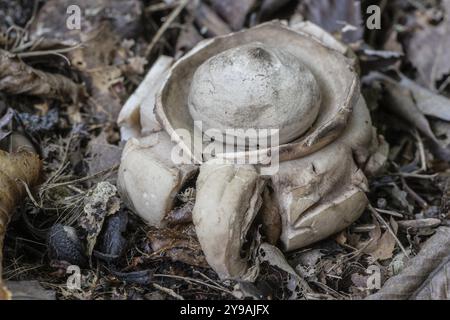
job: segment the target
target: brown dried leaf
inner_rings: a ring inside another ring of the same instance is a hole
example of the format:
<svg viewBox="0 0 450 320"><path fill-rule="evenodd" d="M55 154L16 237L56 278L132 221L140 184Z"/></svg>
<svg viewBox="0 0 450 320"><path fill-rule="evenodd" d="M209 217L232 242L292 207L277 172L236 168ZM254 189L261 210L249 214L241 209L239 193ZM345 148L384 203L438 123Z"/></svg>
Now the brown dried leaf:
<svg viewBox="0 0 450 320"><path fill-rule="evenodd" d="M360 244L364 248L363 252L370 255L375 261L380 260L380 261L385 260L392 258L394 250L395 250L396 242L395 236L388 230L383 233L382 234L380 226L376 218L374 218L373 221L374 225L376 226L375 229L371 230L369 234L371 238L366 244ZM393 219L391 219L391 226L392 230L396 235L397 231L397 225Z"/></svg>
<svg viewBox="0 0 450 320"><path fill-rule="evenodd" d="M75 102L85 96L84 87L75 83L71 80L62 75L47 73L33 68L21 61L16 57L8 52L0 49L0 90L6 93L15 95L24 94L56 99L61 100L65 100L70 99Z"/></svg>
<svg viewBox="0 0 450 320"><path fill-rule="evenodd" d="M450 59L448 59L448 52L450 52L450 38L448 35L450 31L450 0L444 0L442 3L446 13L446 18L438 26L426 25L420 30L414 33L407 49L407 54L409 59L417 69L420 76L421 82L431 89L435 89L435 83L440 80L446 75L450 73Z"/></svg>
<svg viewBox="0 0 450 320"><path fill-rule="evenodd" d="M383 234L379 240L378 240L376 249L370 253L373 259L383 261L392 258L396 245L396 239L394 235L388 230L383 233ZM393 219L391 219L391 226L392 230L396 235L397 231L397 225Z"/></svg>
<svg viewBox="0 0 450 320"><path fill-rule="evenodd" d="M122 148L118 146L108 143L104 130L99 136L90 141L89 146L89 150L90 158L86 160L88 164L89 168L89 174L96 174L103 171L114 167L120 163L121 156L122 152Z"/></svg>
<svg viewBox="0 0 450 320"><path fill-rule="evenodd" d="M318 25L341 38L341 40L347 43L353 43L361 40L363 35L363 30L361 12L361 6L360 1L356 0L306 0L300 3L303 8L306 19Z"/></svg>
<svg viewBox="0 0 450 320"><path fill-rule="evenodd" d="M67 53L73 67L80 71L92 97L92 102L95 106L93 113L102 120L111 121L116 119L123 103L122 99L125 93L121 68L132 61L127 48L120 42L124 39L137 37L141 28L142 2L138 0L98 0L94 1L86 0L50 0L45 3L34 20L31 29L34 37L50 40L72 46L82 44L80 47ZM69 30L66 25L68 16L66 10L71 5L77 5L82 9L81 30ZM133 66L129 67L124 71L133 72ZM142 64L138 57L134 57L135 62ZM136 72L141 71L140 66L136 65Z"/></svg>
<svg viewBox="0 0 450 320"><path fill-rule="evenodd" d="M173 225L192 223L192 213L194 206L193 202L189 202L184 205L180 207L174 209L167 214L164 219L170 227L171 226L175 226Z"/></svg>
<svg viewBox="0 0 450 320"><path fill-rule="evenodd" d="M266 262L273 266L278 268L282 270L287 273L295 279L297 285L302 289L305 294L312 291L310 287L306 281L300 276L288 262L286 258L282 252L276 247L267 243L262 243L259 248L259 258L260 262Z"/></svg>
<svg viewBox="0 0 450 320"><path fill-rule="evenodd" d="M12 300L40 300L38 301L47 300L56 300L56 292L51 290L47 290L42 287L38 281L7 281L6 283L10 291L12 296Z"/></svg>
<svg viewBox="0 0 450 320"><path fill-rule="evenodd" d="M232 0L213 0L212 5L215 10L220 16L226 20L234 31L237 31L243 28L248 14L254 8L256 4L256 0L242 0L238 1Z"/></svg>
<svg viewBox="0 0 450 320"><path fill-rule="evenodd" d="M1 279L3 258L2 255L3 241L9 221L15 207L25 194L25 188L24 183L31 187L37 184L40 176L42 163L37 155L26 151L22 151L12 154L0 150L0 300L11 298Z"/></svg>
<svg viewBox="0 0 450 320"><path fill-rule="evenodd" d="M173 261L179 261L191 265L205 268L209 267L199 243L195 236L195 231L192 230L192 225L182 228L153 230L148 233L148 238L153 252L159 256L170 258Z"/></svg>
<svg viewBox="0 0 450 320"><path fill-rule="evenodd" d="M68 45L74 45L86 40L85 35L96 29L98 25L105 21L110 21L114 31L121 39L133 37L139 29L141 24L140 17L143 11L142 2L137 0L48 0L39 11L31 26L31 34L36 38L43 38L50 39L64 43ZM70 30L67 26L67 20L69 16L66 11L70 5L77 5L81 10L82 15L81 24L81 29Z"/></svg>
<svg viewBox="0 0 450 320"><path fill-rule="evenodd" d="M404 76L403 75L399 84L410 90L418 107L425 115L435 117L446 121L450 121L450 99L443 96L435 93L419 85L413 81Z"/></svg>
<svg viewBox="0 0 450 320"><path fill-rule="evenodd" d="M205 32L207 36L212 37L223 35L227 34L232 32L231 28L208 6L201 1L192 1L188 7L189 12L194 16L197 23Z"/></svg>
<svg viewBox="0 0 450 320"><path fill-rule="evenodd" d="M373 300L413 299L422 297L439 296L443 292L448 293L448 261L450 254L450 227L442 227L437 230L435 235L425 242L417 256L408 261L407 266L403 269L401 273L387 280L382 289L375 294L371 295L366 299ZM445 274L442 279L441 272ZM446 265L441 263L446 261ZM435 275L439 278L434 279ZM447 280L446 282L440 280Z"/></svg>
<svg viewBox="0 0 450 320"><path fill-rule="evenodd" d="M386 87L386 98L387 106L395 113L413 125L429 139L432 144L432 150L436 156L446 161L450 161L450 151L443 146L441 142L436 137L432 130L428 121L424 115L417 106L413 98L411 91L399 85L394 81L388 81Z"/></svg>
<svg viewBox="0 0 450 320"><path fill-rule="evenodd" d="M181 29L181 31L177 41L176 48L177 56L180 56L195 47L199 42L203 40L203 37L199 33L192 22L187 22L189 23L185 23Z"/></svg>

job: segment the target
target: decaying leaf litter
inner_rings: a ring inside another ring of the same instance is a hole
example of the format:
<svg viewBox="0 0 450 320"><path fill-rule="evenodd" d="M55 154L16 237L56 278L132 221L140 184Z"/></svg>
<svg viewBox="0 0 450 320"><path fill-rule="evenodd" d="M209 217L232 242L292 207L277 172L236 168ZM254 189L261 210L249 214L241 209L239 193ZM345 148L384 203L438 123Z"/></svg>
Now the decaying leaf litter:
<svg viewBox="0 0 450 320"><path fill-rule="evenodd" d="M450 199L450 185L448 173L450 133L449 115L450 99L449 61L445 57L450 19L450 1L304 1L138 1L76 1L84 10L81 31L66 29L66 9L73 1L23 1L0 1L0 144L5 151L23 135L39 151L43 164L41 184L35 188L30 184L23 201L18 201L5 240L3 278L9 281L40 281L41 286L56 293L58 299L217 299L226 298L319 299L360 299L377 292L367 288L368 268L375 265L382 272L381 283L390 278L378 296L388 295L390 289L399 292L415 288L414 298L429 297L448 298L448 291L440 284L448 282L448 253L439 249L448 234ZM178 196L178 205L169 216L169 228L161 230L148 227L128 210L115 192L116 174L122 146L116 120L122 106L161 54L179 58L202 39L224 34L276 18L291 21L311 20L351 46L360 59L362 88L376 127L390 145L389 160L383 173L370 179L370 206L354 225L332 238L284 256L279 250L264 243L261 247L254 272L256 281L220 281L206 263L192 226L192 203L195 190L190 188ZM382 30L363 30L365 7L376 2L382 10ZM68 290L66 268L73 263L82 267L82 286L80 290ZM415 265L422 265L430 275L419 284L395 280L414 270ZM437 254L443 262L426 266L420 263L422 246Z"/></svg>

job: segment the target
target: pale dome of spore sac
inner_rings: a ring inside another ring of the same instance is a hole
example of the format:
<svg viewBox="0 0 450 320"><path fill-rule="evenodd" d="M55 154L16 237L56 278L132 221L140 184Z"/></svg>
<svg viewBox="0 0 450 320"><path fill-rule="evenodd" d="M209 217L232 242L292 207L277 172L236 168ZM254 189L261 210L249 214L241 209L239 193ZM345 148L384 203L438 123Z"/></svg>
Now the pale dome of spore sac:
<svg viewBox="0 0 450 320"><path fill-rule="evenodd" d="M306 132L313 124L317 118L321 102L320 89L315 77L306 65L293 55L280 49L274 48L258 42L254 42L227 50L210 58L197 69L193 78L188 99L189 110L193 119L202 122L202 131L213 130L223 134L229 129L279 129L279 144L291 142Z"/></svg>

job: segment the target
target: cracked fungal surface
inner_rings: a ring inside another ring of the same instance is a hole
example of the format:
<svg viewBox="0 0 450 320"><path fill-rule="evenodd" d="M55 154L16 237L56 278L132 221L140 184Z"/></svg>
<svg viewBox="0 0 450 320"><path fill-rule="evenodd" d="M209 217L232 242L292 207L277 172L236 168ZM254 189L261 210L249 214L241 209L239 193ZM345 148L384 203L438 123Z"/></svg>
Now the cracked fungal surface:
<svg viewBox="0 0 450 320"><path fill-rule="evenodd" d="M285 143L293 140L309 129L317 117L321 103L319 86L312 72L296 57L288 52L272 47L260 42L247 44L232 48L210 58L198 67L193 77L188 100L190 114L198 121L202 121L204 130L217 129L221 134L227 129L280 129L280 142Z"/></svg>

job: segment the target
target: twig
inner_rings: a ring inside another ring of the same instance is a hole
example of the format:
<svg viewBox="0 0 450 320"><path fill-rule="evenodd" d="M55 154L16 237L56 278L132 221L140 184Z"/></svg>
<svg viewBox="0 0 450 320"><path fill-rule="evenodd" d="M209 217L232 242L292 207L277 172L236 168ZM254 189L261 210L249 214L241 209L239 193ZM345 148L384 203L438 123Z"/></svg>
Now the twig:
<svg viewBox="0 0 450 320"><path fill-rule="evenodd" d="M153 49L156 44L161 38L170 26L182 11L187 5L189 1L190 0L182 0L179 4L176 9L174 9L167 19L160 28L153 38L151 42L147 47L145 53L145 57L151 56L150 55Z"/></svg>
<svg viewBox="0 0 450 320"><path fill-rule="evenodd" d="M216 286L221 288L225 290L227 290L226 288L210 278L201 272L197 271L198 270L194 270L193 269L194 273L198 274L208 281L209 281L215 285Z"/></svg>
<svg viewBox="0 0 450 320"><path fill-rule="evenodd" d="M111 172L116 170L119 168L119 164L116 165L112 167L101 171L92 175L77 179L65 182L60 183L56 183L48 186L48 187L44 189L47 190L57 187L67 186L70 185L83 182L88 181L111 171Z"/></svg>
<svg viewBox="0 0 450 320"><path fill-rule="evenodd" d="M426 209L429 207L428 203L413 190L411 189L404 178L405 177L401 177L401 182L402 180L403 187L408 194L424 209Z"/></svg>
<svg viewBox="0 0 450 320"><path fill-rule="evenodd" d="M402 251L409 260L409 255L408 253L396 235L393 231L391 227L371 205L369 203L368 208L377 219L380 222L384 225L394 238L397 244L398 244Z"/></svg>
<svg viewBox="0 0 450 320"><path fill-rule="evenodd" d="M159 3L151 5L150 5L147 7L145 9L146 12L151 13L165 10L172 9L179 5L179 2L170 3L166 3L162 2L163 3Z"/></svg>
<svg viewBox="0 0 450 320"><path fill-rule="evenodd" d="M206 283L206 282L191 278L173 275L158 274L154 274L154 277L158 277L169 278L177 279L185 281L189 283L191 282L206 286L207 287L220 291L222 291L230 295L233 295L231 291L227 290L217 286Z"/></svg>
<svg viewBox="0 0 450 320"><path fill-rule="evenodd" d="M424 145L422 140L416 128L414 131L414 134L417 141L418 147L421 163L421 167L420 172L426 172L427 171L427 167L425 151ZM420 173L419 172L415 172L418 173Z"/></svg>
<svg viewBox="0 0 450 320"><path fill-rule="evenodd" d="M84 44L80 43L76 45L71 47L58 49L50 50L33 51L27 52L17 53L16 56L20 58L24 58L40 56L51 55L55 55L63 57L70 65L70 62L67 57L64 56L63 53L67 53L82 47L83 45Z"/></svg>
<svg viewBox="0 0 450 320"><path fill-rule="evenodd" d="M37 208L43 209L41 208L43 207L39 204L37 202L33 196L30 189L28 185L25 181L21 180L19 180L23 185L28 196L32 202L35 206Z"/></svg>
<svg viewBox="0 0 450 320"><path fill-rule="evenodd" d="M395 173L391 175L398 176L408 178L425 179L432 179L436 178L439 174L426 175L422 174L412 173L403 173L399 172L401 173Z"/></svg>
<svg viewBox="0 0 450 320"><path fill-rule="evenodd" d="M176 299L181 300L185 300L182 296L178 294L173 290L172 289L161 286L155 283L153 283L153 287L171 296Z"/></svg>
<svg viewBox="0 0 450 320"><path fill-rule="evenodd" d="M439 86L438 91L441 95L443 92L447 87L450 83L450 76L448 76L444 82Z"/></svg>
<svg viewBox="0 0 450 320"><path fill-rule="evenodd" d="M396 217L400 218L404 218L404 215L401 214L394 211L386 210L375 208L376 211L380 213L386 214Z"/></svg>

